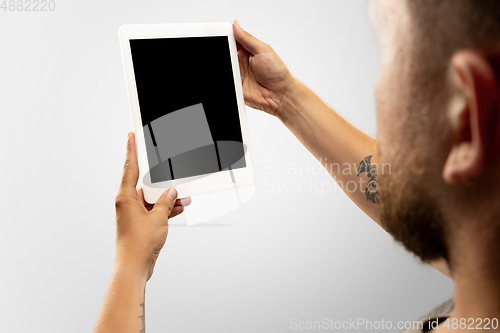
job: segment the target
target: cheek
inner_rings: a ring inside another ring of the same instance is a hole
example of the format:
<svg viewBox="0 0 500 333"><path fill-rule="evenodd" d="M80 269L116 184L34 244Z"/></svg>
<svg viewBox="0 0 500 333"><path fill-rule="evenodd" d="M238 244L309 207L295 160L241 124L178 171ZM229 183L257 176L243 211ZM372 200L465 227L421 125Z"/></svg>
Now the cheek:
<svg viewBox="0 0 500 333"><path fill-rule="evenodd" d="M375 83L374 92L374 96L376 115L377 136L380 137L381 133L382 135L384 131L383 121L382 120L385 115L384 114L384 98L383 94L384 90L383 85L383 81L381 75L379 74Z"/></svg>
<svg viewBox="0 0 500 333"><path fill-rule="evenodd" d="M396 112L397 108L394 100L397 95L395 95L391 83L393 82L390 74L385 70L381 70L376 82L374 92L376 113L377 133L377 137L381 151L385 152L389 152L390 143L394 141L396 134L394 130L397 119Z"/></svg>
<svg viewBox="0 0 500 333"><path fill-rule="evenodd" d="M385 66L382 66L376 81L374 91L376 112L377 132L377 136L379 148L383 156L380 156L381 161L392 163L396 160L398 152L400 154L406 140L403 126L404 122L404 116L406 107L405 103L406 99L404 89L405 83L398 73L398 69L394 63L389 63Z"/></svg>

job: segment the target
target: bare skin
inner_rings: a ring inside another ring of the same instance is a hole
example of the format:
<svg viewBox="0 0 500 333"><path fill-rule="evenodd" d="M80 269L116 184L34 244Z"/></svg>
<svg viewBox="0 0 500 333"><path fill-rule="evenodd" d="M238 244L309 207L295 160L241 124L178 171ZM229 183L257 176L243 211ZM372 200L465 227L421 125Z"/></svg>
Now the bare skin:
<svg viewBox="0 0 500 333"><path fill-rule="evenodd" d="M447 62L447 73L442 78L443 84L439 93L440 98L429 102L428 106L432 111L430 120L435 124L440 123L435 135L429 135L419 152L433 157L421 181L427 180L434 184L435 201L441 208L444 224L447 228L446 236L450 263L449 273L455 286L455 301L454 310L447 323L466 322L465 326L445 326L443 321L434 332L462 332L472 330L469 325L472 319L479 329L483 329L486 319L500 319L500 232L498 203L499 194L499 182L496 176L500 170L500 121L497 116L500 105L499 95L500 91L500 45L496 39L488 51L464 48L455 50ZM408 37L415 28L405 1L381 0L368 2L371 18L382 53L379 74L375 89L377 116L378 139L383 151L389 152L395 142L405 142L405 128L396 126L395 121L413 100L411 75L404 75L420 61L404 51L415 41ZM498 333L499 329L490 325L489 330Z"/></svg>
<svg viewBox="0 0 500 333"><path fill-rule="evenodd" d="M347 120L292 74L270 45L259 40L244 30L235 22L233 28L238 47L238 52L245 102L249 106L275 116L279 119L322 164L352 201L381 227L379 205L367 200L364 190L364 186L359 186L361 179L361 184L367 184L369 178L365 175L359 176L355 173L346 173L340 168L334 166L346 163L358 165L366 157L375 153L376 138L358 128ZM450 276L446 262L441 260L429 263L444 274ZM354 182L358 185L355 191L348 191L348 182ZM330 144L335 141L335 145ZM376 159L371 162L376 163Z"/></svg>
<svg viewBox="0 0 500 333"><path fill-rule="evenodd" d="M168 232L168 220L182 213L185 207L191 203L191 198L176 199L177 193L175 189L166 190L155 204L149 204L145 201L142 188L136 189L139 176L139 172L134 133L130 132L127 141L126 158L120 188L115 199L116 213L116 255L110 283L93 332L145 332L145 289L146 283L152 276L157 258L166 240Z"/></svg>
<svg viewBox="0 0 500 333"><path fill-rule="evenodd" d="M454 273L443 259L428 263L452 279L455 285L455 310L448 322L470 320L500 318L500 249L498 235L499 227L495 216L493 198L498 197L497 173L499 172L500 146L497 129L500 125L491 110L499 108L499 79L495 77L495 68L499 69L498 56L487 58L483 54L469 50L458 50L451 59L444 95L448 98L441 107L446 111L450 131L446 140L447 147L437 147L436 154L442 162L440 174L444 183L442 197L448 199L457 187L464 188L471 178L482 180L462 203L450 201L443 203L446 220L453 224L450 234L450 255L455 267ZM401 108L394 96L402 96L401 90L407 85L394 57L404 47L391 32L405 29L408 22L403 20L379 24L379 41L382 45L383 53L379 77L375 89L377 104L377 126L380 132L377 139L363 132L350 123L291 74L272 48L245 31L237 24L233 24L236 37L246 105L276 116L320 162L326 159L333 163L357 163L374 152L377 141L386 151L390 151L391 143L406 140L393 120L398 119ZM364 194L359 192L349 192L345 186L350 181L356 181L357 175L339 173L327 167L328 171L348 196L369 216L381 226L379 205L367 200ZM377 4L382 12L404 18L400 2L388 0ZM468 329L447 327L443 321L435 331L462 332ZM487 142L481 138L497 138ZM444 150L448 155L439 156Z"/></svg>
<svg viewBox="0 0 500 333"><path fill-rule="evenodd" d="M379 132L376 138L364 132L349 122L292 74L270 45L259 40L244 30L235 22L233 28L237 46L243 90L246 105L277 117L323 165L353 202L382 227L379 205L376 200L369 200L366 191L350 191L347 185L351 180L358 184L361 178L367 185L371 177L364 172L346 174L329 165L378 163L373 159L367 162L366 158L374 154L378 143L388 152L391 142L403 139L398 132L393 120L398 118L398 100L391 97L404 85L403 78L391 56L399 51L391 38L380 38L385 48L379 79L375 88L377 103L377 125ZM98 318L94 332L136 332L144 329L144 292L146 283L152 274L157 257L165 242L168 231L168 218L183 212L178 202L164 194L154 206L145 204L141 190L136 191L138 176L137 158L133 144L129 140L122 184L116 199L117 221L117 254L111 282ZM488 60L478 53L465 51L455 54L450 65L451 76L449 81L450 99L445 108L450 121L447 147L441 148L449 154L443 157L442 179L447 185L442 188L444 196L451 189L471 177L483 177L493 181L500 168L494 162L499 159L500 145L489 144L480 138L498 138L494 127L500 125L489 107L498 107L496 95L499 86ZM492 206L488 195L499 195L495 190L500 186L489 181L475 194L476 198L485 198L484 202L467 211L468 206L450 202L446 208L448 221L469 222L451 233L450 249L451 259L456 264L453 275L444 259L429 263L444 274L452 277L456 287L456 308L452 318L500 318L499 251L498 229L488 229L484 219L477 212L486 212ZM440 326L436 331L460 332ZM389 27L383 35L404 27ZM382 1L397 7L399 1ZM387 12L401 9L385 8ZM398 11L398 17L405 17ZM482 85L480 90L474 88Z"/></svg>

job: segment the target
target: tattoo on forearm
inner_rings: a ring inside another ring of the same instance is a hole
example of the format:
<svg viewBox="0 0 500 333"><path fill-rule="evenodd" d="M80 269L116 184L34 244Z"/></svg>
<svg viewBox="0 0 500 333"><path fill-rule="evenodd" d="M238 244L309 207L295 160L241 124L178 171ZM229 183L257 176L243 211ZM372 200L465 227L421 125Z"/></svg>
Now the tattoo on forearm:
<svg viewBox="0 0 500 333"><path fill-rule="evenodd" d="M365 157L363 161L361 161L359 167L357 171L358 178L361 173L366 172L369 178L369 180L365 188L365 193L367 200L373 203L379 204L379 200L378 183L376 179L376 172L377 172L376 168L373 168L370 162L372 155Z"/></svg>
<svg viewBox="0 0 500 333"><path fill-rule="evenodd" d="M142 319L142 329L140 331L141 333L145 333L145 302L144 302L140 304L140 307L142 307L142 311L143 311L141 316L137 316Z"/></svg>

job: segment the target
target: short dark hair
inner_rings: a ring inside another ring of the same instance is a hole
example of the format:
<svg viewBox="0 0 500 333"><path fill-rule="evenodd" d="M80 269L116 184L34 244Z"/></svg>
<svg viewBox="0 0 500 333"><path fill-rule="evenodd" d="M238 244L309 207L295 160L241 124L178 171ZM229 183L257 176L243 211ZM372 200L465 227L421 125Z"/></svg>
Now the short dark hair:
<svg viewBox="0 0 500 333"><path fill-rule="evenodd" d="M500 0L407 0L402 2L406 6L409 22L407 35L400 35L407 40L405 53L413 60L408 63L409 67L407 73L410 78L409 94L413 96L413 110L418 110L412 116L412 122L422 122L429 118L424 116L434 112L436 108L429 108L430 104L436 105L438 99L442 101L446 97L443 93L451 58L455 52L461 49L472 49L477 50L486 55L500 55Z"/></svg>
<svg viewBox="0 0 500 333"><path fill-rule="evenodd" d="M500 0L406 0L413 31L414 39L418 44L415 49L424 60L431 62L434 70L440 71L445 70L444 66L448 64L453 53L462 48L469 48L478 50L484 53L500 52Z"/></svg>

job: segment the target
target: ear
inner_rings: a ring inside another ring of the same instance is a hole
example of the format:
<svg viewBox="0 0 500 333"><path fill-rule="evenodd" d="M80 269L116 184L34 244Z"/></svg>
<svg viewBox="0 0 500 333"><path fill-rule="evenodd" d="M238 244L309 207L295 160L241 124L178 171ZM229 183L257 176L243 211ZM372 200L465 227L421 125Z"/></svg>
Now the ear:
<svg viewBox="0 0 500 333"><path fill-rule="evenodd" d="M500 155L500 89L498 79L494 69L499 67L498 58L487 58L478 52L470 50L460 50L453 55L451 61L451 67L453 74L453 83L458 89L458 94L462 95L464 102L459 106L460 110L455 110L452 121L455 125L453 129L455 133L453 145L445 163L442 176L445 182L452 184L458 183L469 178L480 177L487 169Z"/></svg>

